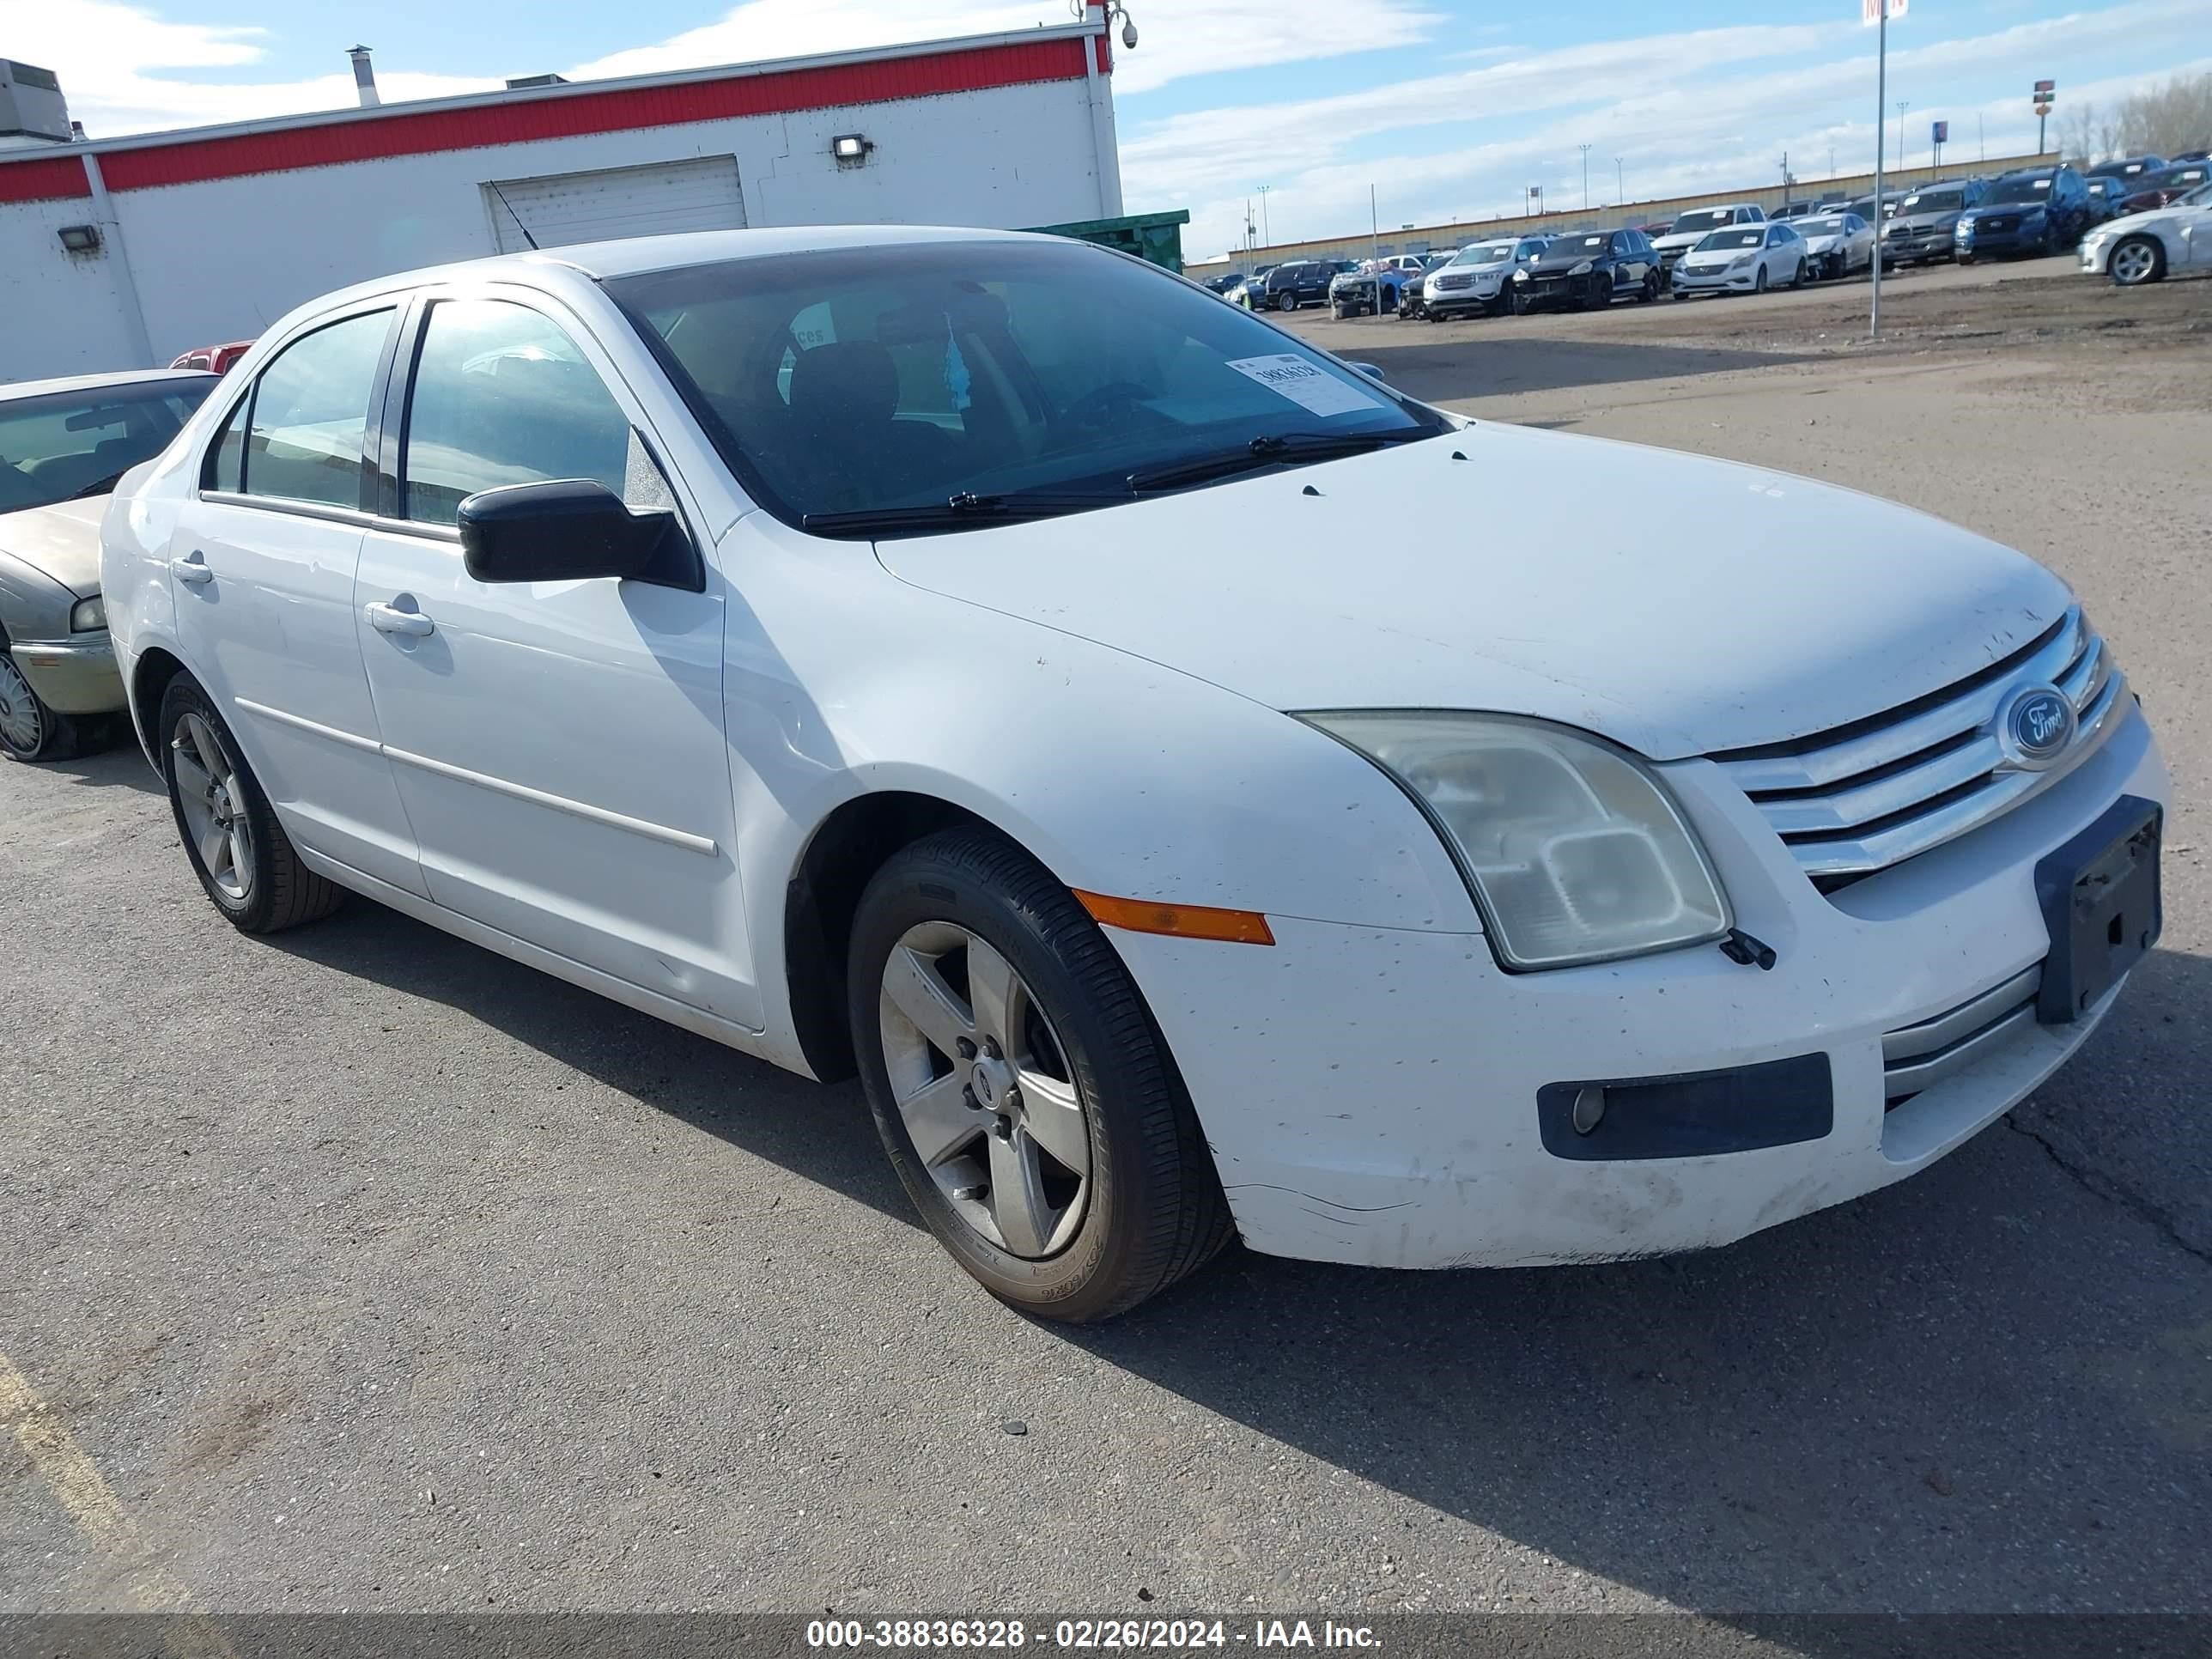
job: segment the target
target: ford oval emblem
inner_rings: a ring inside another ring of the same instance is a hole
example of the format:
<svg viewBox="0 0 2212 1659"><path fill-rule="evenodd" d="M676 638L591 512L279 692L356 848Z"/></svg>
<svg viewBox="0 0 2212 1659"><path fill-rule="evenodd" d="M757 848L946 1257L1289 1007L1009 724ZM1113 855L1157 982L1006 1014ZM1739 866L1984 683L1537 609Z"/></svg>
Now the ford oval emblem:
<svg viewBox="0 0 2212 1659"><path fill-rule="evenodd" d="M2009 700L2000 714L1996 734L2001 750L2014 766L2026 769L2042 769L2052 764L2069 747L2076 731L2076 713L2070 701L2053 686L2038 685L2022 689Z"/></svg>

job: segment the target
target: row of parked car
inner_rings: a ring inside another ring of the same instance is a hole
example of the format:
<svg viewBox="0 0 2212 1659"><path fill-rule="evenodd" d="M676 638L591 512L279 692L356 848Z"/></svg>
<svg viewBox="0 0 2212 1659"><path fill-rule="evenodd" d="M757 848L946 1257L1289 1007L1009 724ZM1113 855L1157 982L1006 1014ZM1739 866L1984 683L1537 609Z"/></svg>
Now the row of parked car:
<svg viewBox="0 0 2212 1659"><path fill-rule="evenodd" d="M1438 321L1455 316L1609 303L1611 300L1765 290L1864 274L1879 256L1885 270L1936 260L2040 255L2083 245L2087 265L2124 285L2155 280L2192 258L2196 239L2144 226L2119 264L2087 259L2085 238L2118 220L2177 210L2179 232L2185 234L2206 201L2212 162L2202 150L2172 158L2131 156L2081 170L2066 165L1943 180L1877 198L1789 203L1771 217L1755 203L1704 207L1658 223L1498 237L1433 253L1374 259L1297 259L1213 278L1208 285L1234 303L1261 311L1327 305L1339 319L1370 313ZM2107 250L2128 238L2118 234L2100 238Z"/></svg>

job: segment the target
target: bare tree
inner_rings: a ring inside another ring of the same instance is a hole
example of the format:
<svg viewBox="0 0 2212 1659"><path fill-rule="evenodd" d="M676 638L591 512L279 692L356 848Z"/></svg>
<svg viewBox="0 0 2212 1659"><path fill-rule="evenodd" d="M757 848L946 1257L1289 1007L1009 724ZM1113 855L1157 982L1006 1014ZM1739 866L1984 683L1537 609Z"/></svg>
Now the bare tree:
<svg viewBox="0 0 2212 1659"><path fill-rule="evenodd" d="M2212 73L2176 77L2164 84L2123 100L2118 110L2118 153L2168 155L2179 151L2212 147Z"/></svg>
<svg viewBox="0 0 2212 1659"><path fill-rule="evenodd" d="M2099 145L2098 113L2094 104L2084 101L2070 105L2058 120L2057 136L2059 152L2066 161L2085 167L2106 158Z"/></svg>

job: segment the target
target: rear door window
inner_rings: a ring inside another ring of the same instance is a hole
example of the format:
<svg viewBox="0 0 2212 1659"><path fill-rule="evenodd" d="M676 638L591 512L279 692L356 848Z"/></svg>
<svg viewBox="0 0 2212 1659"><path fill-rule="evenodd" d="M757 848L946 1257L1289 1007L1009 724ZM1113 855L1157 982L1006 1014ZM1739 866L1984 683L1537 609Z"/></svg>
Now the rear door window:
<svg viewBox="0 0 2212 1659"><path fill-rule="evenodd" d="M362 505L363 447L369 398L394 313L388 309L360 314L316 330L283 349L258 378L252 403L241 489L250 495L349 507Z"/></svg>

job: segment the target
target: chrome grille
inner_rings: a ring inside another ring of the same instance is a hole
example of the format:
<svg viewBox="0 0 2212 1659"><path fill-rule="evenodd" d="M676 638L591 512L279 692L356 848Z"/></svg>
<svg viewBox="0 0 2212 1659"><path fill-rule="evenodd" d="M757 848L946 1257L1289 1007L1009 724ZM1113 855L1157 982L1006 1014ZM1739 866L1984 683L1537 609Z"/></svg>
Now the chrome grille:
<svg viewBox="0 0 2212 1659"><path fill-rule="evenodd" d="M2126 679L2076 606L2023 650L1960 683L1887 713L1789 743L1729 751L1711 757L1760 810L1808 874L1826 885L1874 873L1967 832L2047 787L2093 752L2118 726ZM1996 726L1999 714L2015 692L2039 684L2054 684L2077 710L2077 731L2069 745L2044 769L2028 769L2014 763L2001 749Z"/></svg>
<svg viewBox="0 0 2212 1659"><path fill-rule="evenodd" d="M1436 285L1440 291L1455 291L1472 287L1474 279L1471 272L1449 275L1440 275L1435 280Z"/></svg>

